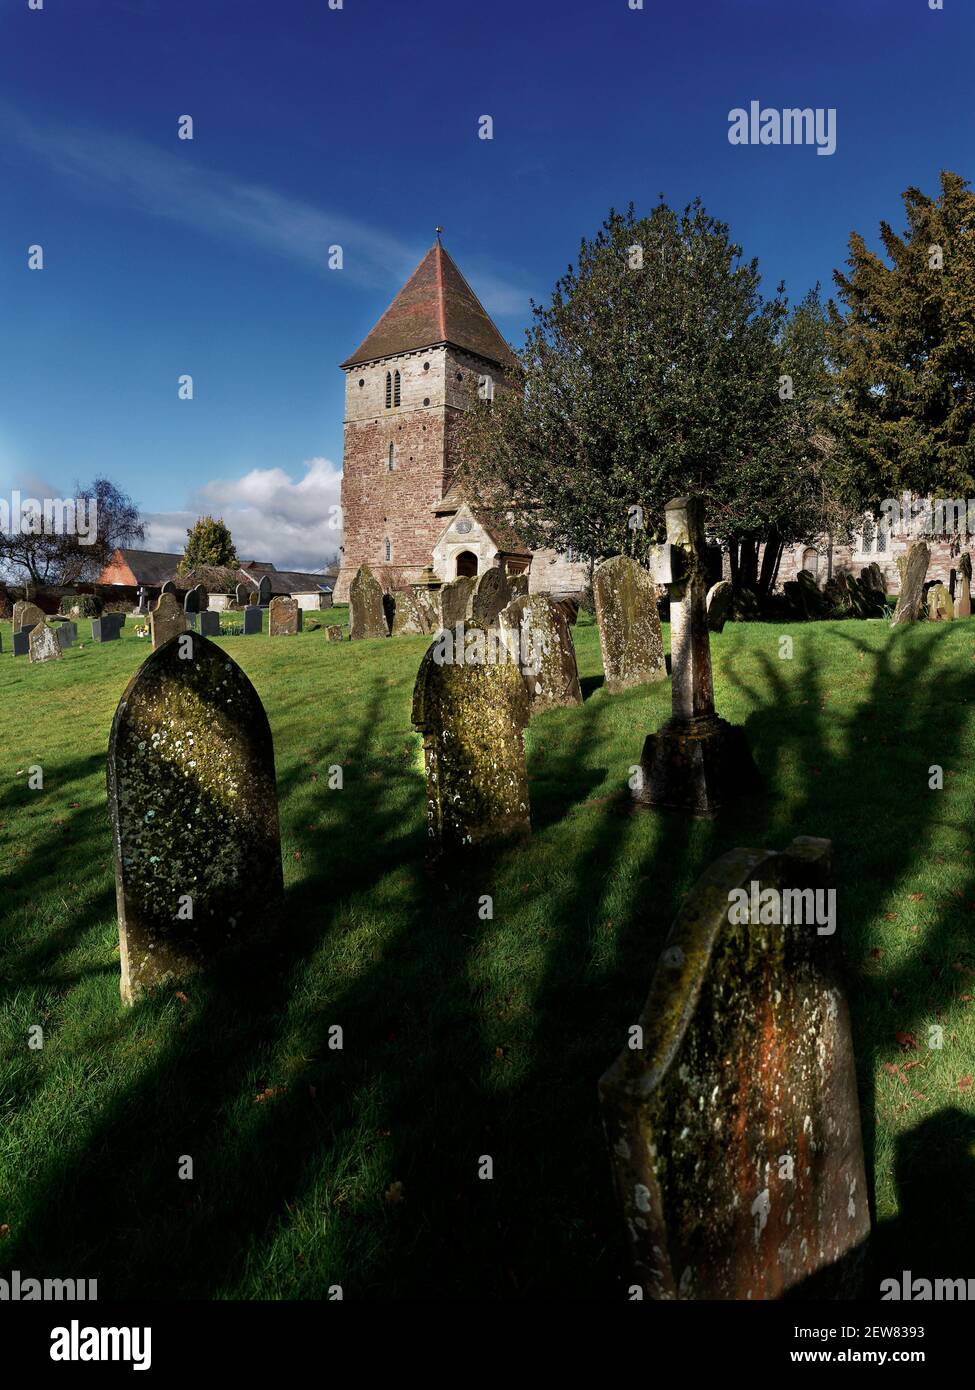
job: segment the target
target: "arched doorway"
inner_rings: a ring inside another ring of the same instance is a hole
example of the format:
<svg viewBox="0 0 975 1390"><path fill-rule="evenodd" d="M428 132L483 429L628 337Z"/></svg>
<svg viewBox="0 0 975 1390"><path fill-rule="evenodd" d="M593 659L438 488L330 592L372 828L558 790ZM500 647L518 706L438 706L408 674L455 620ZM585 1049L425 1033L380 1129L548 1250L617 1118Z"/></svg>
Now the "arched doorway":
<svg viewBox="0 0 975 1390"><path fill-rule="evenodd" d="M802 568L811 572L818 581L819 575L819 555L816 549L811 547L804 550L802 558Z"/></svg>
<svg viewBox="0 0 975 1390"><path fill-rule="evenodd" d="M478 555L468 550L458 552L456 559L456 577L476 577L478 570Z"/></svg>

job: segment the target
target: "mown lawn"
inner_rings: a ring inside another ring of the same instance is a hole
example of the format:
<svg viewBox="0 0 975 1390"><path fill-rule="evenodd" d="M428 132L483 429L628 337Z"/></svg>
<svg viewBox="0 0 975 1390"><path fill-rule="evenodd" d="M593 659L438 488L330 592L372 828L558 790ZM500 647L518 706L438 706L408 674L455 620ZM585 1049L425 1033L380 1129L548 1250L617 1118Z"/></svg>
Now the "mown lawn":
<svg viewBox="0 0 975 1390"><path fill-rule="evenodd" d="M120 1006L113 870L105 788L105 753L114 706L148 647L133 636L130 617L122 642L72 649L61 662L35 667L10 655L10 624L0 624L0 734L3 924L0 930L0 1273L99 1278L99 1296L323 1297L334 1283L349 1297L624 1297L628 1280L596 1102L596 1083L637 1015L677 903L709 861L735 845L782 847L797 833L831 837L837 849L839 933L848 959L864 1128L876 1204L875 1275L967 1276L975 1217L975 875L971 845L975 740L975 623L958 621L892 632L884 622L730 626L712 642L718 711L746 727L768 793L714 824L626 811L625 783L645 736L669 715L669 682L611 697L603 689L596 628L582 620L575 633L586 704L537 718L527 735L534 835L527 845L433 872L426 868L422 764L409 706L425 638L330 645L318 631L287 639L220 639L256 684L274 729L288 907L287 929L272 949L124 1012ZM328 790L328 768L342 765L344 789ZM929 790L929 767L944 767L944 790ZM28 1029L43 1025L44 1049L29 1050ZM494 1180L478 1179L480 1156L494 1158ZM40 764L45 788L28 789L28 768ZM343 1028L343 1050L328 1049L330 1026ZM493 897L493 921L478 917L481 895ZM783 632L794 638L793 659L779 659ZM193 1157L193 1181L178 1178L182 1156Z"/></svg>

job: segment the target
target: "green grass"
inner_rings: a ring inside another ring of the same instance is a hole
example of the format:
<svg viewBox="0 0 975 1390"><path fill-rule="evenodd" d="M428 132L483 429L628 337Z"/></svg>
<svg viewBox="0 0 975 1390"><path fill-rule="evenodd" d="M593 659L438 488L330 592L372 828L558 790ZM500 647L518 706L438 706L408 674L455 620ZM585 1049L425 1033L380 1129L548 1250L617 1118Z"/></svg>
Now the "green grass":
<svg viewBox="0 0 975 1390"><path fill-rule="evenodd" d="M625 1258L596 1104L596 1080L618 1051L645 998L658 952L681 898L708 863L733 845L783 847L796 833L831 837L838 864L838 929L848 961L865 1138L875 1200L877 1274L966 1275L975 1220L975 1094L963 1081L975 1071L975 877L972 855L975 623L925 624L893 633L884 622L730 626L712 642L718 711L746 727L768 794L714 824L625 811L624 784L646 734L669 716L669 681L611 697L603 691L596 630L582 620L575 633L586 705L535 719L527 736L534 834L528 844L434 873L426 868L422 763L409 705L425 638L333 645L315 631L290 639L220 639L257 686L274 731L288 909L286 929L271 950L122 1011L104 755L115 704L148 648L132 635L131 618L120 643L81 646L43 667L10 658L10 624L0 625L0 731L3 924L0 930L0 1227L0 1265L38 1276L98 1277L100 1296L322 1297L337 1282L349 1297L624 1297ZM944 766L945 790L928 790L930 765ZM479 1156L493 1156L494 1181L478 1180ZM27 769L43 766L44 791L29 790ZM344 789L328 790L328 767L343 766ZM27 1048L28 1029L43 1025L44 1049ZM193 1157L194 1180L178 1180L180 1156ZM779 660L781 634L793 636L794 659ZM926 1046L933 1024L945 1029L942 1050ZM493 921L478 917L481 895L493 897ZM331 1026L344 1029L344 1049L329 1050Z"/></svg>

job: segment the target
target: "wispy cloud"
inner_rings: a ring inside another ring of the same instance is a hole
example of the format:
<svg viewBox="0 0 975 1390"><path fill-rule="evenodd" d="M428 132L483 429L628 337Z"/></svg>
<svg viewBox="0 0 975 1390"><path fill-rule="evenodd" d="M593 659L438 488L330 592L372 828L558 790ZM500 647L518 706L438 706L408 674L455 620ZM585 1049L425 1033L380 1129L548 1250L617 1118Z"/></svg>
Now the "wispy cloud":
<svg viewBox="0 0 975 1390"><path fill-rule="evenodd" d="M254 469L239 478L211 481L198 490L179 511L145 514L146 531L145 548L173 552L184 549L187 531L203 513L221 516L231 530L240 558L269 561L281 568L315 571L335 560L342 535L337 523L341 473L327 458L318 457L305 461L303 475L296 482L283 468Z"/></svg>
<svg viewBox="0 0 975 1390"><path fill-rule="evenodd" d="M372 288L398 288L427 247L405 242L363 222L280 193L271 187L200 165L189 142L177 152L167 152L144 140L100 129L31 121L12 108L0 106L0 130L6 134L5 144L16 146L88 195L104 198L154 217L172 220L215 239L249 245L328 275L329 246L343 247L344 272L352 282ZM489 312L505 315L526 311L529 292L494 273L470 277Z"/></svg>

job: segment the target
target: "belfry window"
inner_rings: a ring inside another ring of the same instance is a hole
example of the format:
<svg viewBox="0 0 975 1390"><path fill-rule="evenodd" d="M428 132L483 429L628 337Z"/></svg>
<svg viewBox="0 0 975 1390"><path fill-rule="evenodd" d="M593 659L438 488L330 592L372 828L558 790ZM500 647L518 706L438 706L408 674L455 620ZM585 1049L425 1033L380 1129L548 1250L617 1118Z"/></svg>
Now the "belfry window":
<svg viewBox="0 0 975 1390"><path fill-rule="evenodd" d="M394 407L399 407L401 403L401 378L400 373L397 369L394 374L393 397L393 403Z"/></svg>
<svg viewBox="0 0 975 1390"><path fill-rule="evenodd" d="M385 405L388 410L392 404L392 376L390 372L387 372L386 376Z"/></svg>
<svg viewBox="0 0 975 1390"><path fill-rule="evenodd" d="M384 542L384 558L385 562L391 562L391 541L387 538Z"/></svg>

